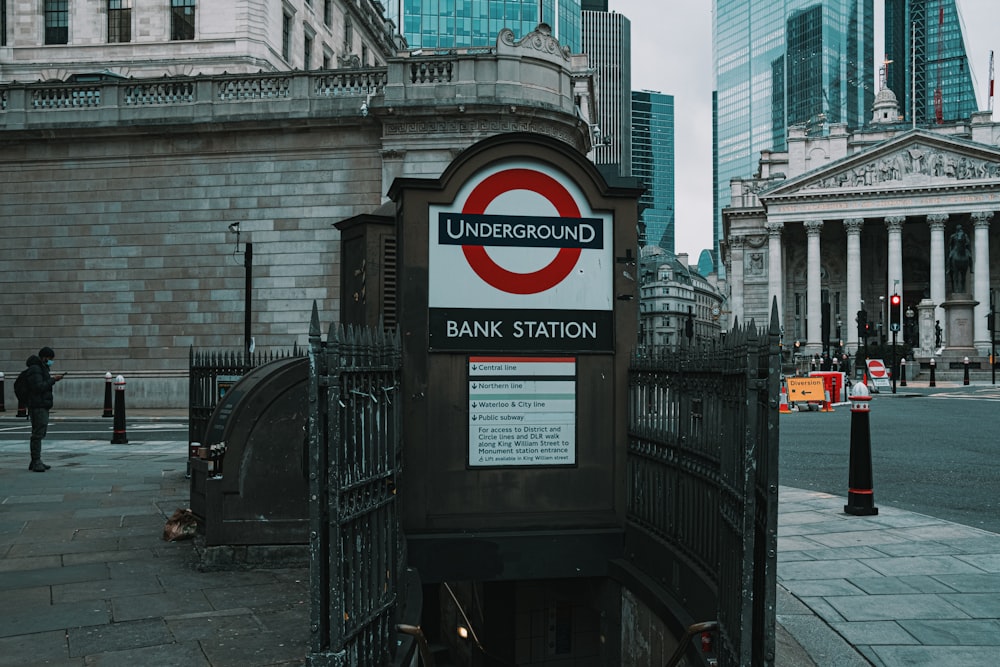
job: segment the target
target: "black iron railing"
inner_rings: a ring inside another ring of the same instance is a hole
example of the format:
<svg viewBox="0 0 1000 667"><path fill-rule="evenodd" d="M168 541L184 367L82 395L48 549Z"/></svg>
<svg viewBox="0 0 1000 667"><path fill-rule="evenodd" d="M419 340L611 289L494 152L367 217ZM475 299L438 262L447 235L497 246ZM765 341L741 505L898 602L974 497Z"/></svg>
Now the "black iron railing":
<svg viewBox="0 0 1000 667"><path fill-rule="evenodd" d="M397 600L397 575L403 561L396 500L396 484L400 453L400 411L401 349L398 335L353 328L331 327L326 342L321 341L317 311L314 307L310 336L310 409L309 448L311 643L307 664L313 667L387 664L396 634L394 614Z"/></svg>
<svg viewBox="0 0 1000 667"><path fill-rule="evenodd" d="M719 665L772 665L774 660L774 612L776 579L778 398L780 365L776 314L767 330L759 330L752 324L736 327L718 341L698 347L648 350L634 356L630 369L629 406L628 499L626 537L633 564L653 581L662 582L668 595L681 602L698 621L717 620L719 637L717 648Z"/></svg>

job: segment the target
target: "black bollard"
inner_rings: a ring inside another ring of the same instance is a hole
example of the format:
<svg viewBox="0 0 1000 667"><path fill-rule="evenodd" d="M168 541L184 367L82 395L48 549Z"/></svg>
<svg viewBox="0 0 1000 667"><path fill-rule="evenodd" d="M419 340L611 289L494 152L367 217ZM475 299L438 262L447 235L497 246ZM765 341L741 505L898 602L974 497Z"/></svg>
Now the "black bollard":
<svg viewBox="0 0 1000 667"><path fill-rule="evenodd" d="M930 369L930 376L929 387L936 387L936 361L932 357L929 363Z"/></svg>
<svg viewBox="0 0 1000 667"><path fill-rule="evenodd" d="M5 412L4 383L4 373L0 371L0 412Z"/></svg>
<svg viewBox="0 0 1000 667"><path fill-rule="evenodd" d="M125 400L125 378L120 374L116 379L115 384L115 402L113 432L111 444L127 444Z"/></svg>
<svg viewBox="0 0 1000 667"><path fill-rule="evenodd" d="M112 396L112 374L108 371L105 375L104 405L102 417L106 418L113 417Z"/></svg>
<svg viewBox="0 0 1000 667"><path fill-rule="evenodd" d="M906 375L906 361L904 357L900 361L900 386L905 387L907 386Z"/></svg>
<svg viewBox="0 0 1000 667"><path fill-rule="evenodd" d="M964 368L964 372L963 385L970 385L970 359L966 356L963 361Z"/></svg>
<svg viewBox="0 0 1000 667"><path fill-rule="evenodd" d="M851 429L849 483L848 503L844 508L845 513L857 516L869 516L878 514L878 509L874 504L871 455L871 445L869 415L871 397L867 387L860 383L855 385L849 399L851 403Z"/></svg>

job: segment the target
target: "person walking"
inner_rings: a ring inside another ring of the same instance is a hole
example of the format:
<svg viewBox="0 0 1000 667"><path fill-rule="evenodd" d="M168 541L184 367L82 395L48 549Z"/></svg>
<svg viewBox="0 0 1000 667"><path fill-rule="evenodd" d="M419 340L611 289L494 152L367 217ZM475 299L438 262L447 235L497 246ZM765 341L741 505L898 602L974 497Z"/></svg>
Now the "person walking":
<svg viewBox="0 0 1000 667"><path fill-rule="evenodd" d="M36 472L45 472L51 467L43 462L41 458L42 441L47 434L50 410L53 406L53 386L64 377L64 374L51 375L50 369L56 354L51 347L45 346L40 349L37 355L31 355L26 361L28 373L26 377L29 394L26 407L31 424L30 449L31 460L28 470Z"/></svg>

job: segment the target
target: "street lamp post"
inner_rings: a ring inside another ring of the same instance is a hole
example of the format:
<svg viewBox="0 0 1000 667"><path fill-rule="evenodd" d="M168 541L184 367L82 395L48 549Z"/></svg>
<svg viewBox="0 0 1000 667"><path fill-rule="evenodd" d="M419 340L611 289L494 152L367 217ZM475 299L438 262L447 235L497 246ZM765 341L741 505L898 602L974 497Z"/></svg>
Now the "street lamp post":
<svg viewBox="0 0 1000 667"><path fill-rule="evenodd" d="M247 357L246 361L249 365L249 358L254 348L253 339L251 335L252 307L253 272L253 244L250 240L245 244L244 259L245 277L244 332L244 341L243 350ZM229 224L228 229L236 235L236 250L233 255L238 253L241 232L240 227L240 221Z"/></svg>

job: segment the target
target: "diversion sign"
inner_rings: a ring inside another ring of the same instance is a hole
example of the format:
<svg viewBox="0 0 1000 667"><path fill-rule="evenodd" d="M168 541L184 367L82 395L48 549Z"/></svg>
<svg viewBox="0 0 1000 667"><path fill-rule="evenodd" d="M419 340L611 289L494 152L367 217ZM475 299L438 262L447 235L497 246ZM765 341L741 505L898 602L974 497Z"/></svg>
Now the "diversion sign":
<svg viewBox="0 0 1000 667"><path fill-rule="evenodd" d="M546 164L525 160L505 162L483 169L462 186L452 206L430 206L428 264L429 339L431 351L549 351L566 352L613 351L613 216L591 211L581 190L569 177Z"/></svg>

